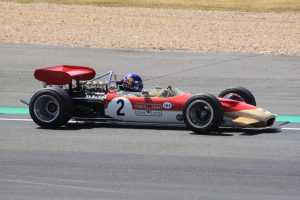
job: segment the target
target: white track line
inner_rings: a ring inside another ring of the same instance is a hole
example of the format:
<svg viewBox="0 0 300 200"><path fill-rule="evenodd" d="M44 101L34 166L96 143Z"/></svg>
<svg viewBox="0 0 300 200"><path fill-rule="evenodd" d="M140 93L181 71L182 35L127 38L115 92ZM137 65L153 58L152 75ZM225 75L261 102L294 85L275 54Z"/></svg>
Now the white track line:
<svg viewBox="0 0 300 200"><path fill-rule="evenodd" d="M280 128L283 130L293 130L300 131L300 128Z"/></svg>
<svg viewBox="0 0 300 200"><path fill-rule="evenodd" d="M22 119L8 118L0 118L0 121L32 121L32 119Z"/></svg>
<svg viewBox="0 0 300 200"><path fill-rule="evenodd" d="M8 118L0 118L0 121L30 121L31 123L32 119L22 119ZM300 131L300 128L295 127L297 128L286 128L284 127L280 129L285 130L287 130ZM76 123L76 121L71 121L68 123Z"/></svg>
<svg viewBox="0 0 300 200"><path fill-rule="evenodd" d="M0 182L7 182L23 184L37 185L42 186L50 186L62 188L61 187L68 189L81 190L82 190L94 192L114 193L122 193L124 192L108 190L105 189L95 188L80 186L76 186L60 184L50 183L38 182L32 181L20 180L12 179L0 178Z"/></svg>

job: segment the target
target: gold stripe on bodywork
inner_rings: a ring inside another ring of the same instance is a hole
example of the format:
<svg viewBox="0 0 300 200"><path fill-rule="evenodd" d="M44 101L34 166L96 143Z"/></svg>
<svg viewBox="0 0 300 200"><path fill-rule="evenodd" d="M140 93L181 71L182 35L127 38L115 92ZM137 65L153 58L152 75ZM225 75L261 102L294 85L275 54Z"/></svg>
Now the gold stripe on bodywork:
<svg viewBox="0 0 300 200"><path fill-rule="evenodd" d="M256 123L261 122L259 120L243 117L239 117L235 119L234 118L233 122L247 124L247 125Z"/></svg>

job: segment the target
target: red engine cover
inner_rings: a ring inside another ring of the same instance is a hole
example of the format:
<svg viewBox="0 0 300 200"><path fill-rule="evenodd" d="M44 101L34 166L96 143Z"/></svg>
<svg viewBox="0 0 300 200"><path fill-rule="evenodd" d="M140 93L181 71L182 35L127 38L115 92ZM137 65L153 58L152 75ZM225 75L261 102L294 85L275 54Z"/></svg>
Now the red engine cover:
<svg viewBox="0 0 300 200"><path fill-rule="evenodd" d="M95 76L95 71L92 69L88 67L80 66L75 66L61 65L59 66L58 66L43 68L35 70L35 71L34 75L37 80L44 82L47 84L60 85L64 85L68 84L72 82L72 79L77 80L90 80L94 78Z"/></svg>

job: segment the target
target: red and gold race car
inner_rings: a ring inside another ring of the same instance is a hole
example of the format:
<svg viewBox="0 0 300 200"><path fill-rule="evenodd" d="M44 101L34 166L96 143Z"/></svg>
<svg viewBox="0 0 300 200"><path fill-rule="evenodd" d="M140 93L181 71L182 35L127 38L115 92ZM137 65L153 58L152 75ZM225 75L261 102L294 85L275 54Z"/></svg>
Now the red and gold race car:
<svg viewBox="0 0 300 200"><path fill-rule="evenodd" d="M186 93L169 85L165 90L159 87L147 90L130 91L125 90L123 86L124 82L117 80L115 73L111 71L97 77L95 71L89 67L61 65L57 66L37 69L34 74L36 79L43 82L44 88L34 94L30 101L22 100L22 102L28 104L31 117L36 124L45 128L54 128L66 125L70 120L74 121L93 122L125 124L150 125L174 126L185 126L197 133L206 133L215 132L220 127L245 128L264 128L271 127L275 121L276 115L256 106L256 102L252 93L243 87L229 88L221 92L218 97L208 94L201 93L197 94Z"/></svg>

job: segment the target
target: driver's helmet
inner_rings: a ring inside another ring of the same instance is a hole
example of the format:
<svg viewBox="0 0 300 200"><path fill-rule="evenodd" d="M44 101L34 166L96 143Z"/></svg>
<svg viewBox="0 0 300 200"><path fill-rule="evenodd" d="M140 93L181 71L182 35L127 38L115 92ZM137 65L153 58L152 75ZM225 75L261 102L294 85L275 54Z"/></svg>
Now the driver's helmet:
<svg viewBox="0 0 300 200"><path fill-rule="evenodd" d="M123 79L123 89L124 91L137 92L141 92L143 89L143 82L140 76L136 74L130 74L126 75Z"/></svg>

